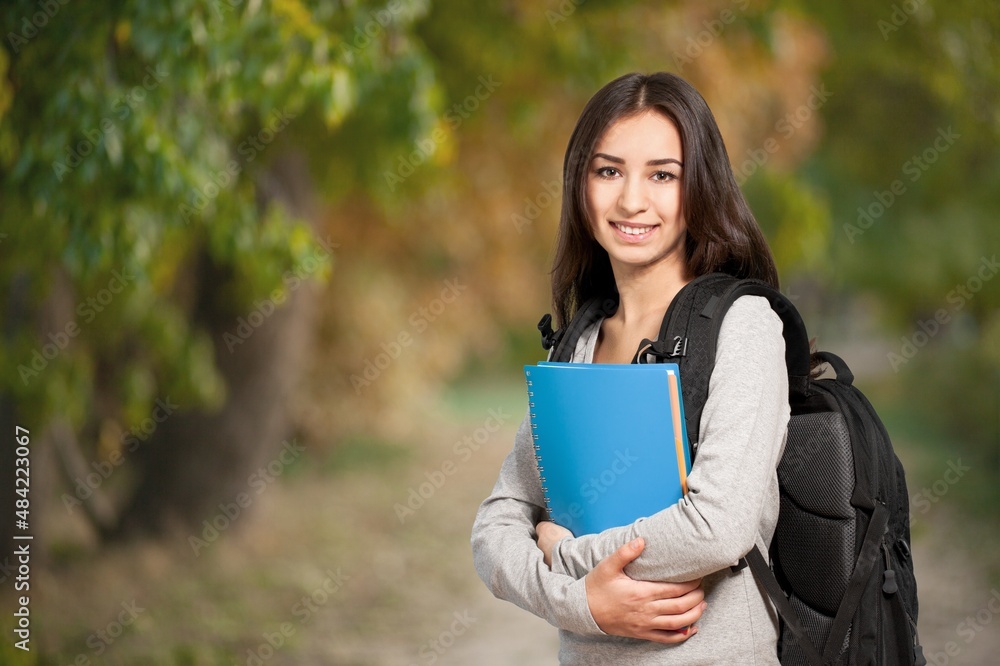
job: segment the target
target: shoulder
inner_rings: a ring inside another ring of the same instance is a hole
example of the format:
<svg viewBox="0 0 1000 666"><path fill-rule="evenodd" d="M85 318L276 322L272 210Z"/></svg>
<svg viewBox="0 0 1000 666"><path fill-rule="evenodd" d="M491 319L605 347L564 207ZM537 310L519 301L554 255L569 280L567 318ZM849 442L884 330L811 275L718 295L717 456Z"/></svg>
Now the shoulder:
<svg viewBox="0 0 1000 666"><path fill-rule="evenodd" d="M776 327L780 334L782 324L779 316L775 313L767 299L761 296L745 295L737 299L732 305L727 313L722 325L723 329L727 327L742 326Z"/></svg>
<svg viewBox="0 0 1000 666"><path fill-rule="evenodd" d="M717 340L715 362L709 382L709 397L726 386L728 390L718 394L727 396L725 400L730 406L741 400L758 406L766 394L776 401L787 405L787 375L782 321L765 298L758 296L743 296L736 300L730 308L722 323Z"/></svg>
<svg viewBox="0 0 1000 666"><path fill-rule="evenodd" d="M723 321L719 332L718 345L720 350L725 347L736 345L743 349L764 351L780 346L783 353L784 343L782 335L783 325L779 316L774 312L766 297L747 295L739 298L732 304Z"/></svg>

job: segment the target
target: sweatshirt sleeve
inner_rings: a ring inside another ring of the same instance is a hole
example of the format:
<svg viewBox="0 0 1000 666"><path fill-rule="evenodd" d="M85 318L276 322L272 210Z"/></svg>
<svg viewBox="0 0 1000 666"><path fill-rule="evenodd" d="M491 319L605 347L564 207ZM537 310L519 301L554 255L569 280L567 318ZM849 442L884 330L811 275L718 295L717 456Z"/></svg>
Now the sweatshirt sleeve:
<svg viewBox="0 0 1000 666"><path fill-rule="evenodd" d="M561 540L553 550L553 571L582 579L599 561L627 542L640 536L647 542L643 553L625 569L633 579L679 582L701 577L737 563L757 542L765 502L775 500L777 489L776 467L784 446L789 412L788 387L781 322L764 297L743 296L734 303L723 321L717 345L716 362L701 420L702 440L688 480L688 494L673 506L628 525L595 534Z"/></svg>
<svg viewBox="0 0 1000 666"><path fill-rule="evenodd" d="M516 434L514 448L505 459L493 491L480 507L474 522L471 539L474 564L479 576L496 597L509 601L562 629L583 635L604 635L592 617L586 597L585 580L550 571L536 542L535 524L544 519L544 503L530 432L530 421L527 414Z"/></svg>

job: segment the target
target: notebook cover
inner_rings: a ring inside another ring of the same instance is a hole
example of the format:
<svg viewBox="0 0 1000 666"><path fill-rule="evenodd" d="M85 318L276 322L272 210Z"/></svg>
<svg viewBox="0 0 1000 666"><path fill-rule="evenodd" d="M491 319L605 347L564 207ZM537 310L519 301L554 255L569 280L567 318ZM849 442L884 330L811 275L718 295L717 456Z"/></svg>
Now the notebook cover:
<svg viewBox="0 0 1000 666"><path fill-rule="evenodd" d="M628 524L675 504L686 492L686 478L691 468L677 364L591 364L542 362L536 366L525 366L532 434L549 517L578 536Z"/></svg>

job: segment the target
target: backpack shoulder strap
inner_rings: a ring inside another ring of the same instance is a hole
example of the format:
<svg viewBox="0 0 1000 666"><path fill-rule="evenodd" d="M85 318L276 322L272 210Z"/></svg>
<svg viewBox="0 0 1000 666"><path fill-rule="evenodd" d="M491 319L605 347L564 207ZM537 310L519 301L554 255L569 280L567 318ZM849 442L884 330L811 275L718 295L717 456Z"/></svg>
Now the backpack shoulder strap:
<svg viewBox="0 0 1000 666"><path fill-rule="evenodd" d="M551 314L545 314L537 325L542 337L542 345L545 350L553 349L549 360L555 362L571 362L576 349L577 343L582 333L596 321L611 316L617 311L618 303L618 297L616 293L603 298L595 297L584 303L566 326L558 331L553 331L551 327Z"/></svg>
<svg viewBox="0 0 1000 666"><path fill-rule="evenodd" d="M794 305L781 293L762 281L736 278L725 274L716 273L700 277L684 287L678 294L664 318L658 344L652 342L648 352L661 362L678 362L684 399L686 423L693 454L700 440L700 422L714 365L719 332L726 313L736 300L745 295L763 296L782 320L786 362L789 376L790 394L805 394L808 390L810 362L809 342L803 322Z"/></svg>
<svg viewBox="0 0 1000 666"><path fill-rule="evenodd" d="M765 558L756 544L745 556L745 561L749 564L752 574L768 595L780 616L785 623L806 656L809 666L823 666L827 663L818 651L802 624L798 616L785 595Z"/></svg>
<svg viewBox="0 0 1000 666"><path fill-rule="evenodd" d="M754 295L764 297L781 320L783 325L782 331L785 342L785 357L790 383L790 393L803 394L807 392L810 370L810 349L809 340L803 320L795 307L787 297L769 285L759 280L741 280L727 296L726 309L737 299L746 295ZM714 338L716 342L722 321L720 317L714 324Z"/></svg>

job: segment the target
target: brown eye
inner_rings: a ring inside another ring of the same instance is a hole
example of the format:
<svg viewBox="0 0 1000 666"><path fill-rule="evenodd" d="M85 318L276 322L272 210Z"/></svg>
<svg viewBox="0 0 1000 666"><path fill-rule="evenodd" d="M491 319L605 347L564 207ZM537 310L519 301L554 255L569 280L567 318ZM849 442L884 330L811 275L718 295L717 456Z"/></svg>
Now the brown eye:
<svg viewBox="0 0 1000 666"><path fill-rule="evenodd" d="M679 177L675 174L670 172L664 171L658 171L653 174L653 179L659 182L668 182L676 179Z"/></svg>

